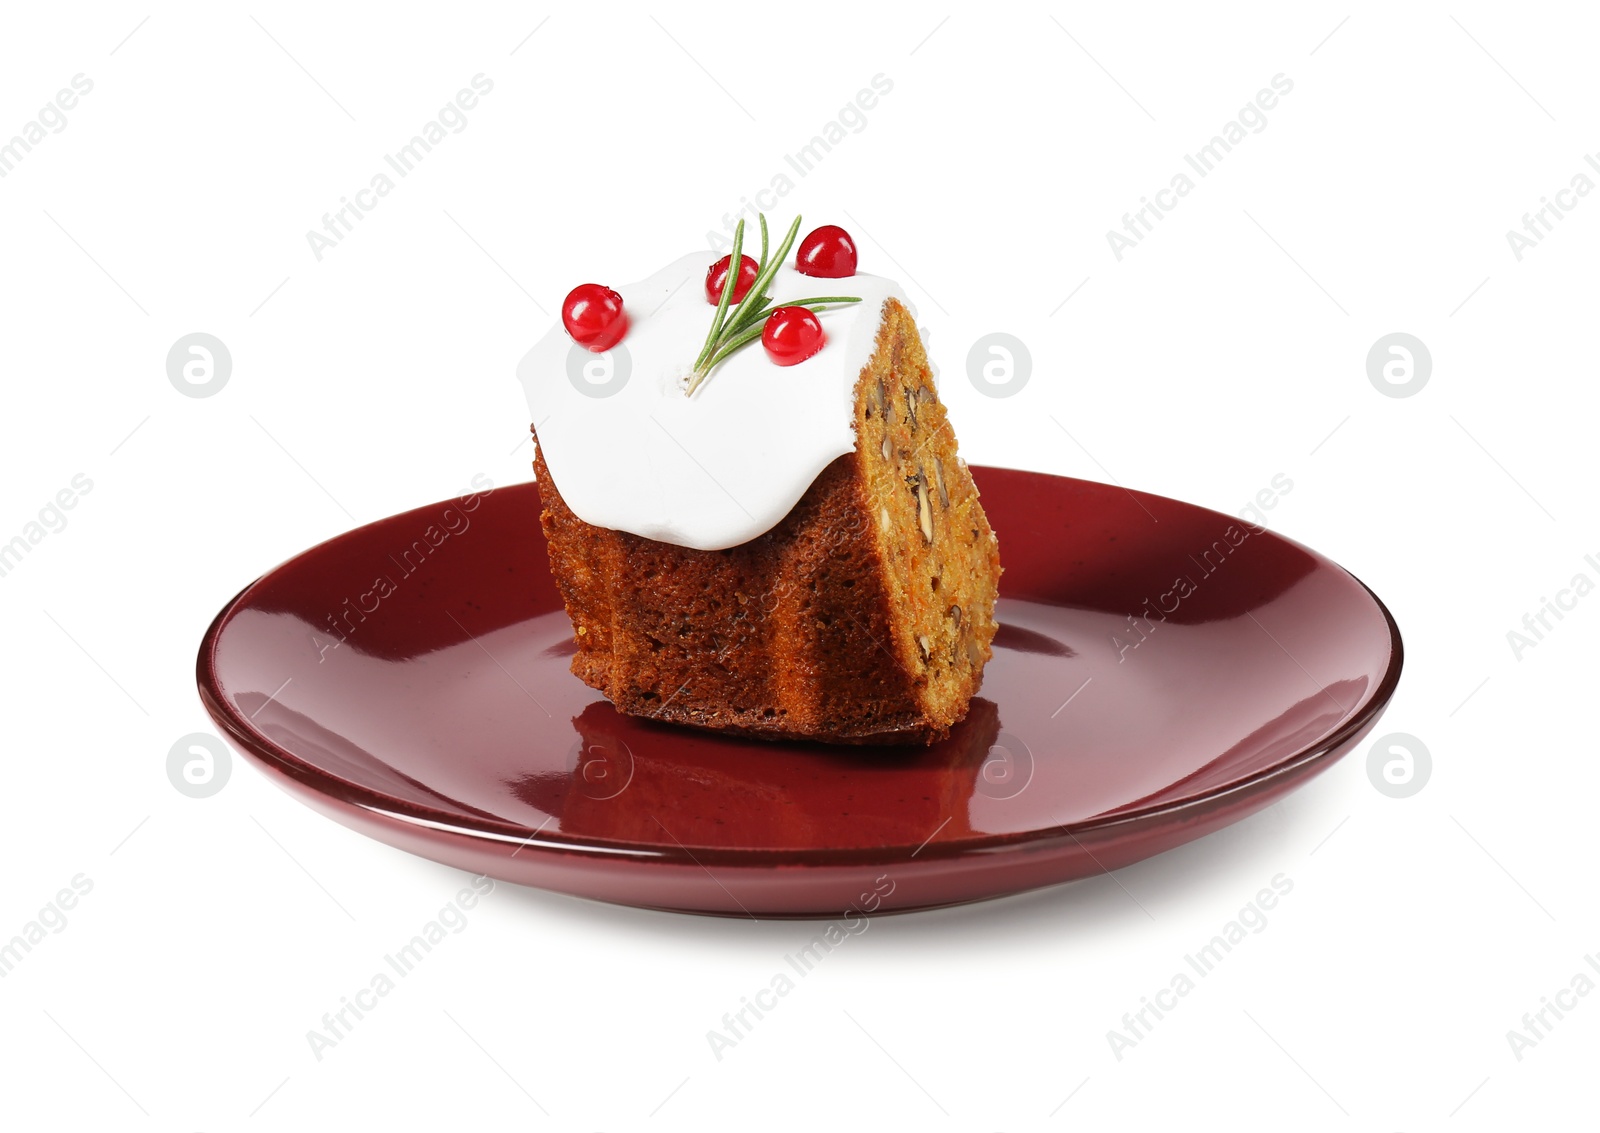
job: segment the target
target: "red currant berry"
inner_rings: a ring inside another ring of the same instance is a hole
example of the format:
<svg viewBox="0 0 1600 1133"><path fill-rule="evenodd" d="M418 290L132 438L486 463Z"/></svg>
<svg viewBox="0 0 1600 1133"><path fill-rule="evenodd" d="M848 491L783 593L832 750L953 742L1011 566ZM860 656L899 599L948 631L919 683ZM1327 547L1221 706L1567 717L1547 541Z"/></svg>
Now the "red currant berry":
<svg viewBox="0 0 1600 1133"><path fill-rule="evenodd" d="M562 308L562 321L567 332L575 342L596 353L605 352L617 344L626 333L629 323L622 298L616 291L599 284L579 285L567 295Z"/></svg>
<svg viewBox="0 0 1600 1133"><path fill-rule="evenodd" d="M827 337L815 313L803 306L782 306L774 309L766 320L762 335L762 343L771 361L780 366L792 366L812 357L826 344Z"/></svg>
<svg viewBox="0 0 1600 1133"><path fill-rule="evenodd" d="M795 266L798 273L821 278L841 278L855 275L857 266L857 252L853 240L843 228L835 225L825 225L814 230L800 243Z"/></svg>
<svg viewBox="0 0 1600 1133"><path fill-rule="evenodd" d="M731 260L731 254L716 261L707 272L705 283L705 291L708 302L714 306L720 304ZM731 302L737 304L743 300L759 276L759 266L756 260L748 256L741 256L740 268Z"/></svg>

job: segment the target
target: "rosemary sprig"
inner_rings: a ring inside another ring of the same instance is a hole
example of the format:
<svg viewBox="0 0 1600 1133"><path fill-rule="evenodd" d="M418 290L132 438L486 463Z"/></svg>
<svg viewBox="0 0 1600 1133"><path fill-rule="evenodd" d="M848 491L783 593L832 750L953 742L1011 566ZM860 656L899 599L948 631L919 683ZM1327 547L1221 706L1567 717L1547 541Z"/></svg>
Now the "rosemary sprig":
<svg viewBox="0 0 1600 1133"><path fill-rule="evenodd" d="M736 350L760 338L764 331L764 325L748 325L743 329L733 331L706 366L708 371ZM814 299L784 302L782 306L803 306L818 313L839 308L861 300L856 297L829 297L824 299Z"/></svg>
<svg viewBox="0 0 1600 1133"><path fill-rule="evenodd" d="M796 216L774 255L769 258L769 232L764 214L757 213L761 235L761 251L757 277L741 302L730 311L742 261L744 219L736 225L728 272L708 336L694 363L694 369L686 388L686 396L691 396L706 379L714 367L733 353L761 337L764 319L773 306L802 306L815 312L831 310L861 301L859 297L839 296L812 297L776 303L766 292L795 243L802 217Z"/></svg>
<svg viewBox="0 0 1600 1133"><path fill-rule="evenodd" d="M742 250L744 223L742 217L736 226L729 270L709 334L695 363L696 373L699 373L701 365L711 353L719 337L728 308L736 288L739 268L742 263ZM764 219L762 226L763 244L763 257L765 256L766 234Z"/></svg>
<svg viewBox="0 0 1600 1133"><path fill-rule="evenodd" d="M766 290L795 242L802 218L797 214L775 256L769 259L764 255L758 267L758 276L733 314L732 319L736 323L757 300L766 298ZM730 277L736 276L739 260L730 261Z"/></svg>

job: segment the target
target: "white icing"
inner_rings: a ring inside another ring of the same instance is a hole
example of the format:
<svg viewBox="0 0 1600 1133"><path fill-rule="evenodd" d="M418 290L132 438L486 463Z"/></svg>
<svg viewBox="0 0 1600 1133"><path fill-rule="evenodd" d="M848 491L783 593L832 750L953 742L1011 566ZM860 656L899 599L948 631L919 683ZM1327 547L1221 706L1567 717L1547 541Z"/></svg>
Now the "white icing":
<svg viewBox="0 0 1600 1133"><path fill-rule="evenodd" d="M691 397L684 396L685 380L708 333L715 309L705 298L704 277L719 253L690 253L644 281L619 287L631 325L621 343L605 356L575 346L559 320L519 363L517 370L550 474L572 513L592 525L700 550L733 547L761 535L783 519L828 463L855 449L854 386L873 349L885 299L907 300L895 281L861 273L842 279L812 278L782 266L767 291L776 305L810 296L860 296L863 302L817 315L828 337L819 353L795 366L779 367L770 360L758 339L719 364ZM602 384L628 365L628 379L605 397L581 393L583 367ZM569 358L581 368L576 383L569 376Z"/></svg>

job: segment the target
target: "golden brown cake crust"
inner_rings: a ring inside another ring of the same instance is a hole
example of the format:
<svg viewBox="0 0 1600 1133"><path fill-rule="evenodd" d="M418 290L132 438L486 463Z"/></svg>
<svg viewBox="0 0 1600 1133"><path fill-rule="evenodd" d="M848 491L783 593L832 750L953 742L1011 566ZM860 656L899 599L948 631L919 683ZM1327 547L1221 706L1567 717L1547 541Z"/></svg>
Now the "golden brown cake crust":
<svg viewBox="0 0 1600 1133"><path fill-rule="evenodd" d="M901 303L887 301L876 348L857 385L857 450L833 460L779 525L748 543L722 550L696 550L586 524L569 510L538 451L535 466L551 566L575 630L574 673L626 713L773 739L807 739L849 743L932 743L964 717L989 655L999 565L996 544L937 397L915 325Z"/></svg>

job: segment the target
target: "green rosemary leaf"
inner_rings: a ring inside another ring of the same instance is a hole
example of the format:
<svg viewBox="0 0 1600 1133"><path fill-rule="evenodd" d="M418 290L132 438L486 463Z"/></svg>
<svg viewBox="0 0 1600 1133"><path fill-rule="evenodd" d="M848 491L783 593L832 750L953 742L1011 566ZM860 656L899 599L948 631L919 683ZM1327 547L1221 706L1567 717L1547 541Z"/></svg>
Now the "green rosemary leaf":
<svg viewBox="0 0 1600 1133"><path fill-rule="evenodd" d="M716 353L707 366L708 371L713 368L731 354L746 345L760 338L764 330L764 325L748 329L729 339Z"/></svg>
<svg viewBox="0 0 1600 1133"><path fill-rule="evenodd" d="M723 338L742 333L757 322L770 316L770 311L766 309L772 302L770 296L764 296L748 313L737 322L729 321L723 329ZM824 296L785 300L778 306L803 306L814 310L835 309L861 301L860 297L834 296Z"/></svg>
<svg viewBox="0 0 1600 1133"><path fill-rule="evenodd" d="M759 325L748 325L743 329L730 332L723 346L719 348L706 368L711 369L732 353L761 337L765 328L765 319L758 319ZM803 306L816 313L841 309L861 300L841 297L783 302L782 307Z"/></svg>
<svg viewBox="0 0 1600 1133"><path fill-rule="evenodd" d="M750 310L736 322L731 319L725 326L723 332L724 337L742 332L758 320L766 317L768 313L766 309L772 302L770 296L763 296L752 306Z"/></svg>
<svg viewBox="0 0 1600 1133"><path fill-rule="evenodd" d="M796 239L801 221L801 216L796 216L776 254L771 261L765 264L760 274L733 315L734 320L738 321L758 298L764 297L767 288L776 274L779 267L785 260Z"/></svg>
<svg viewBox="0 0 1600 1133"><path fill-rule="evenodd" d="M742 217L736 226L729 269L710 332L705 343L694 364L697 371L713 351L722 329L722 325L737 284L741 259L744 223Z"/></svg>

